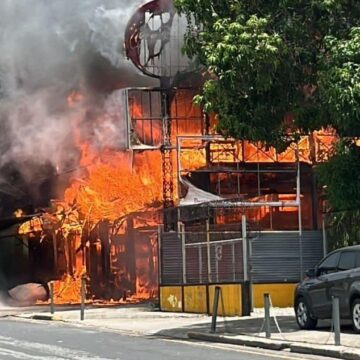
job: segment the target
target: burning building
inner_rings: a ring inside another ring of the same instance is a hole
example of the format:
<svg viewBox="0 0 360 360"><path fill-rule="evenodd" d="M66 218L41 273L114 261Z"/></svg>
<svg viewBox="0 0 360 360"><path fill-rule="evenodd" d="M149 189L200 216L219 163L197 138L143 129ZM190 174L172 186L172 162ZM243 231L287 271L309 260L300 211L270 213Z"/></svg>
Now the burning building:
<svg viewBox="0 0 360 360"><path fill-rule="evenodd" d="M104 8L101 1L93 0L77 3L54 0L48 4L30 1L27 5L17 1L0 5L4 16L0 24L2 36L0 42L2 53L0 57L0 115L2 130L2 152L0 162L2 173L0 183L2 241L1 290L7 290L25 282L54 282L55 300L59 303L78 302L81 277L86 277L89 299L117 300L134 297L141 299L155 298L157 291L157 253L154 239L159 221L158 209L161 203L161 182L158 163L160 156L156 151L147 153L130 151L127 141L127 128L124 104L124 92L117 90L131 85L152 86L156 83L140 74L122 55L122 41L128 19L142 1L132 0L124 6L117 1L109 1ZM153 209L152 214L142 214L143 209Z"/></svg>
<svg viewBox="0 0 360 360"><path fill-rule="evenodd" d="M30 280L53 281L56 303L79 302L81 278L86 278L88 299L94 301L134 301L159 299L163 310L208 312L215 284L225 284L224 293L231 290L235 303L232 313L241 313L240 304L247 302L243 289L249 289L249 283L295 283L300 277L304 267L317 261L322 254L322 243L317 230L321 227L320 200L312 165L324 160L331 150L335 137L329 132L308 134L281 154L260 144L223 138L215 133L216 120L191 101L203 82L201 74L193 71L191 62L180 51L186 23L168 0L153 0L139 6L131 6L124 31L125 52L132 64L117 70L116 56L103 46L99 51L106 59L86 61L87 86L78 85L63 92L63 101L55 106L53 121L66 121L65 131L49 131L50 146L42 147L39 139L39 153L44 160L33 176L34 162L25 162L21 172L16 168L13 177L22 179L22 185L6 180L7 198L1 202L12 212L18 208L22 210L16 219L4 220L4 238L12 237L12 249L5 250L10 257L21 255L21 267L16 271L4 263L5 277L14 279L12 286L24 280L24 273ZM91 27L118 14L116 8L109 11L99 7ZM35 102L31 101L21 108L10 106L7 113L9 118L32 111ZM286 274L273 272L272 264L279 259L279 255L287 261ZM129 88L128 73L137 68L144 76L136 74ZM107 35L105 30L92 33L93 42ZM265 251L270 255L272 247L276 256L263 258ZM81 58L89 56L89 51L81 50ZM27 183L25 175L30 173L31 181ZM50 116L47 108L40 115ZM288 250L282 255L280 249Z"/></svg>
<svg viewBox="0 0 360 360"><path fill-rule="evenodd" d="M173 48L179 49L183 35L183 19L176 14L169 1L151 1L140 8L130 21L125 38L127 54L137 68L147 75L160 79L160 89L133 89L128 92L130 104L136 103L137 113L130 112L130 121L140 143L147 146L160 147L162 162L162 177L163 223L158 237L159 255L160 303L162 310L200 312L211 312L210 305L213 299L215 286L220 286L224 295L222 312L228 314L247 314L251 306L260 306L262 292L266 291L274 294L276 305L291 306L294 284L302 278L306 268L311 267L323 256L324 240L319 230L322 226L321 209L321 194L316 184L314 165L325 160L332 150L336 137L330 130L303 135L300 140L281 153L262 144L223 138L216 133L216 119L202 112L202 109L193 105L192 98L201 86L202 79L191 71L191 66L186 58L173 56ZM152 135L160 128L160 137ZM279 270L277 265L280 261L284 266Z"/></svg>

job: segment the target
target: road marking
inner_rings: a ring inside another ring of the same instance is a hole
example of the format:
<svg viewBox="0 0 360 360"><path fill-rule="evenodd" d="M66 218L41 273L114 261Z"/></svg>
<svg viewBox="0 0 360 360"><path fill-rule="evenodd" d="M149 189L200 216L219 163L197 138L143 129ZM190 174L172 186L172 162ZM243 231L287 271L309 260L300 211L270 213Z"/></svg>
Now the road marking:
<svg viewBox="0 0 360 360"><path fill-rule="evenodd" d="M41 343L34 342L24 341L9 337L0 336L0 351L8 351L10 352L14 350L8 349L4 349L4 344L8 347L15 347L17 351L20 349L30 351L34 351L45 354L50 354L54 357L51 358L47 356L45 357L38 355L35 357L30 357L34 355L22 353L28 356L20 359L51 359L55 360L59 359L82 360L110 360L110 359L103 357L94 356L87 352L79 350L63 347Z"/></svg>
<svg viewBox="0 0 360 360"><path fill-rule="evenodd" d="M12 358L22 360L64 360L64 358L54 357L50 357L47 355L41 356L37 355L33 355L26 353L3 348L0 348L0 355L2 359L7 359ZM4 355L6 356L3 358L1 356Z"/></svg>

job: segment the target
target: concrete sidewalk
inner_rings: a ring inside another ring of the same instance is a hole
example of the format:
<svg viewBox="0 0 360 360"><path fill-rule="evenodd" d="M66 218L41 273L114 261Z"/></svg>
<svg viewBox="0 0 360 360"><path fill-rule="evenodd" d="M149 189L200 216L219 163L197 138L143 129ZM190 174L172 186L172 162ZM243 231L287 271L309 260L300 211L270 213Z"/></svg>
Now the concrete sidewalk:
<svg viewBox="0 0 360 360"><path fill-rule="evenodd" d="M109 307L87 306L85 313L85 321L80 321L80 310L78 306L66 307L58 307L54 316L50 315L48 306L22 309L8 308L0 309L0 316L15 316L23 319L42 320L58 320L77 326L87 326L100 329L136 335L158 336L182 339L190 338L203 341L207 341L236 344L276 350L287 349L293 352L327 356L345 359L360 360L360 335L354 334L350 325L342 324L341 346L334 346L334 336L331 332L330 322L323 321L319 323L318 328L314 331L300 331L296 324L292 308L282 309L271 309L272 320L271 333L271 339L266 339L262 328L263 322L263 309L256 309L250 317L218 318L216 334L210 334L211 317L204 315L161 312L149 304L142 305L125 305L117 307ZM278 324L278 327L274 321L275 316Z"/></svg>
<svg viewBox="0 0 360 360"><path fill-rule="evenodd" d="M200 332L198 331L192 331L188 334L190 338L205 341L209 341L243 345L275 350L279 350L288 349L292 352L308 354L353 360L360 360L360 335L354 333L350 322L343 322L341 328L341 346L335 346L334 335L332 330L330 321L319 321L316 330L300 330L297 325L292 307L285 309L271 309L271 338L267 340L263 329L264 317L264 313L263 309L255 309L255 312L249 317L244 317L236 319L224 319L219 324L217 328L216 334L211 334L209 330Z"/></svg>

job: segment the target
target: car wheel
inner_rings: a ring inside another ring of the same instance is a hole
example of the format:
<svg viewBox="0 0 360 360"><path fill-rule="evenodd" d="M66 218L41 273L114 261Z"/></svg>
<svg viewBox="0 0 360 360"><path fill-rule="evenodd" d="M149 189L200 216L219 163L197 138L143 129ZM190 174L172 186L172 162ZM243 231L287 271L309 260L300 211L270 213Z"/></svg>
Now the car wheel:
<svg viewBox="0 0 360 360"><path fill-rule="evenodd" d="M313 318L310 313L308 304L307 303L303 298L301 298L297 300L295 308L296 318L297 323L300 328L303 329L313 329L316 327L317 323L317 319Z"/></svg>
<svg viewBox="0 0 360 360"><path fill-rule="evenodd" d="M355 299L352 304L352 318L353 328L356 333L360 333L360 299Z"/></svg>

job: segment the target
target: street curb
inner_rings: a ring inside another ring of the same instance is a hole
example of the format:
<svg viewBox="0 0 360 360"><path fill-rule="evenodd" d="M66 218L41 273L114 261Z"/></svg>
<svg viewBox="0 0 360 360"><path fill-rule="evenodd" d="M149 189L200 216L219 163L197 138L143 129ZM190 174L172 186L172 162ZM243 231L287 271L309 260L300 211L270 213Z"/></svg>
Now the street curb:
<svg viewBox="0 0 360 360"><path fill-rule="evenodd" d="M290 349L291 352L295 353L306 354L336 358L347 360L360 360L360 350L353 350L347 347L343 346L311 344L302 344L294 343L272 339L260 339L244 335L235 337L217 334L190 332L187 334L190 339L213 342L247 346L273 350L278 350Z"/></svg>
<svg viewBox="0 0 360 360"><path fill-rule="evenodd" d="M36 315L32 315L30 318L34 320L52 321L63 321L63 320L60 316L52 315L48 315L34 314Z"/></svg>
<svg viewBox="0 0 360 360"><path fill-rule="evenodd" d="M324 356L343 359L348 360L360 360L360 351L354 350L356 351L351 351L349 348L342 346L337 347L333 346L320 347L315 344L310 345L290 344L290 351L296 353L308 354L320 356Z"/></svg>
<svg viewBox="0 0 360 360"><path fill-rule="evenodd" d="M342 350L338 349L334 349L328 348L330 347L324 348L314 347L309 345L291 344L290 347L290 351L295 353L308 354L322 356L337 358L342 358Z"/></svg>
<svg viewBox="0 0 360 360"><path fill-rule="evenodd" d="M290 348L290 343L282 341L277 340L259 339L255 339L252 337L241 336L233 337L226 336L224 335L208 334L193 332L188 332L188 338L198 340L208 341L212 342L225 343L237 345L241 345L266 349L275 350L281 350L285 349Z"/></svg>

